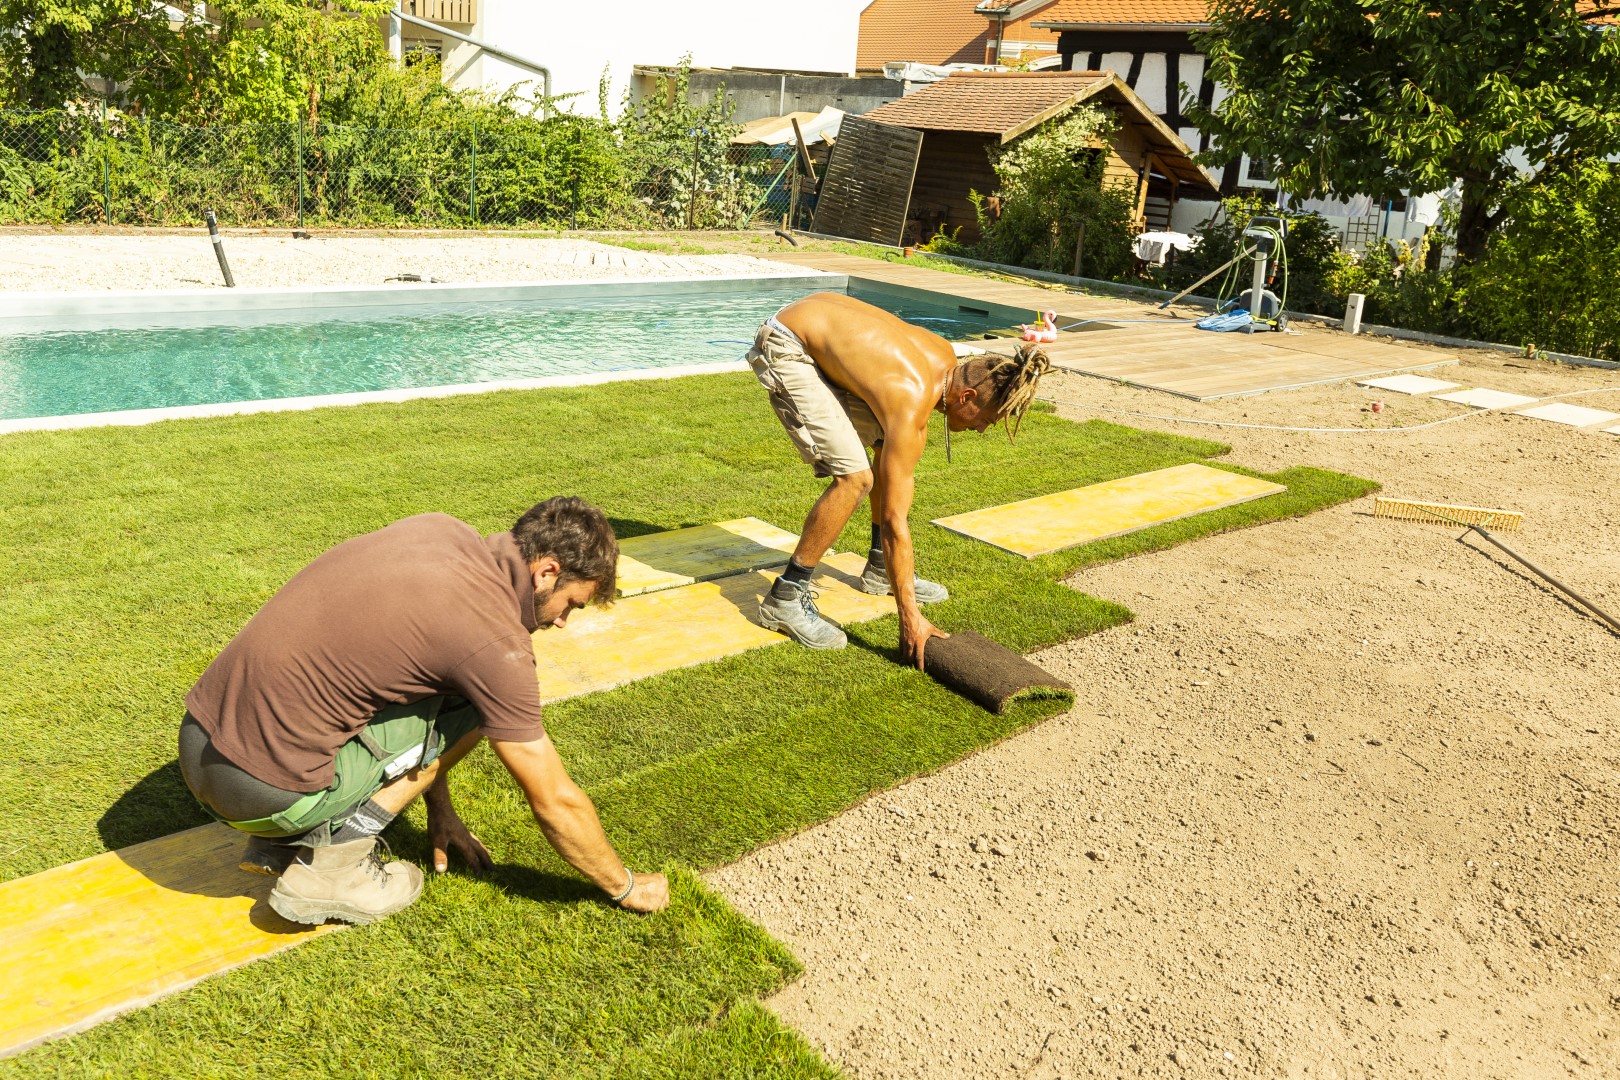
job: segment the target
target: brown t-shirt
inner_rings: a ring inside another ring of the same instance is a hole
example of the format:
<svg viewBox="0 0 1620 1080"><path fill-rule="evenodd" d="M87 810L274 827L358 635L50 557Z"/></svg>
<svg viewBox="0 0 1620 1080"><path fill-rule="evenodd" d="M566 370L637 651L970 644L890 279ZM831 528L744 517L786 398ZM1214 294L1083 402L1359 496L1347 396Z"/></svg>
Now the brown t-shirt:
<svg viewBox="0 0 1620 1080"><path fill-rule="evenodd" d="M223 755L258 779L287 790L309 792L331 786L335 752L383 708L445 693L465 698L479 710L485 735L505 741L533 741L544 734L531 634L537 627L532 576L510 531L482 538L474 528L446 514L423 514L346 541L317 558L282 587L218 655L186 697L186 705Z"/></svg>

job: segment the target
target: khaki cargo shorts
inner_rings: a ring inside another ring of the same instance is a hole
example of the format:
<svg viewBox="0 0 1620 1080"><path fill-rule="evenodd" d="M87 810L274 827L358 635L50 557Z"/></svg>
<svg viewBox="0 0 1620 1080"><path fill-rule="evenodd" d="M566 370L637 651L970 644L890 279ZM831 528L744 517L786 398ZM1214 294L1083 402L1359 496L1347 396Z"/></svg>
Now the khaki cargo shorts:
<svg viewBox="0 0 1620 1080"><path fill-rule="evenodd" d="M746 358L768 394L770 402L803 460L813 466L817 477L850 475L872 468L865 449L883 441L882 427L863 399L829 382L805 351L799 338L772 318L763 323Z"/></svg>

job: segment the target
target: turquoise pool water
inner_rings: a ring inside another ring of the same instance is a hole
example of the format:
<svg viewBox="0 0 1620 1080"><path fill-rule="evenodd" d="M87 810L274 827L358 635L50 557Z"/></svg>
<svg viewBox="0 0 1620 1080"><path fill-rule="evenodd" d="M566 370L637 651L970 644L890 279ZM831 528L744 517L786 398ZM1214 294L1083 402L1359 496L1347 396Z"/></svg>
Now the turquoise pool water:
<svg viewBox="0 0 1620 1080"><path fill-rule="evenodd" d="M738 358L765 317L806 293L806 289L732 291L718 285L716 291L683 295L452 304L421 308L356 309L291 321L286 315L217 325L0 333L0 418L15 419L512 380L712 363ZM1009 325L1008 313L963 307L947 296L931 303L856 288L854 294L956 341Z"/></svg>

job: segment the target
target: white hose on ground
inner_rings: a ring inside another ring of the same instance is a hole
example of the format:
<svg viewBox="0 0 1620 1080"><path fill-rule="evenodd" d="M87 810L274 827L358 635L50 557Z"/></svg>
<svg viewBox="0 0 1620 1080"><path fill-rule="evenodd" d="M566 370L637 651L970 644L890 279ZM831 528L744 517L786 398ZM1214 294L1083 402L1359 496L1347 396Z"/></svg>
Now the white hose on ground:
<svg viewBox="0 0 1620 1080"><path fill-rule="evenodd" d="M1421 424L1388 428L1348 428L1306 427L1258 424L1158 415L1043 397L1035 399L1051 404L1161 421L1220 427L1305 433L1384 434L1412 432L1499 411L1505 408L1519 409L1562 398L1597 393L1620 392L1620 387L1602 387L1568 392L1552 395L1519 405L1483 409Z"/></svg>

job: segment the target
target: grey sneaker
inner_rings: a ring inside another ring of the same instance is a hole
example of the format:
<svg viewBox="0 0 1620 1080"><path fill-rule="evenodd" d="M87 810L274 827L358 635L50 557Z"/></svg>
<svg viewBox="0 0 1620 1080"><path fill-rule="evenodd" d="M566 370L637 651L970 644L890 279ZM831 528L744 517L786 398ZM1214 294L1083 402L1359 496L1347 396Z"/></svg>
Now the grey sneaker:
<svg viewBox="0 0 1620 1080"><path fill-rule="evenodd" d="M298 851L297 847L259 836L250 836L239 867L242 871L269 876L280 876L293 861Z"/></svg>
<svg viewBox="0 0 1620 1080"><path fill-rule="evenodd" d="M864 592L874 595L888 595L891 591L886 567L873 564L870 560L861 574L861 586ZM948 599L949 595L948 590L943 585L916 577L914 581L916 599L919 604L933 603Z"/></svg>
<svg viewBox="0 0 1620 1080"><path fill-rule="evenodd" d="M333 919L362 924L374 922L409 906L423 890L423 876L419 868L407 862L384 862L377 852L378 837L365 837L345 843L313 848L301 848L299 856L282 875L268 898L273 911L292 922L314 925Z"/></svg>
<svg viewBox="0 0 1620 1080"><path fill-rule="evenodd" d="M814 603L817 592L809 583L795 584L778 581L759 605L759 621L764 628L783 632L804 646L817 649L838 649L844 647L847 641L846 634L834 623L822 616ZM776 595L777 588L784 585L795 593L791 598L783 598Z"/></svg>

